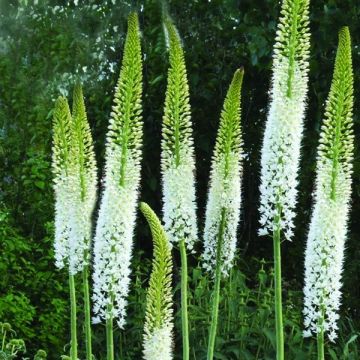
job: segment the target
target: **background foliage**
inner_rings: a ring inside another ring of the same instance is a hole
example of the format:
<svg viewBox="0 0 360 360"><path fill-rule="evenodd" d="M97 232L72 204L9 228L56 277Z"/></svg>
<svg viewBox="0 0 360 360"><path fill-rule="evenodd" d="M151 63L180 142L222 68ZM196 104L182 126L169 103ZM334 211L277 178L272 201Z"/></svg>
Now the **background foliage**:
<svg viewBox="0 0 360 360"><path fill-rule="evenodd" d="M50 161L52 107L56 96L70 93L77 76L83 81L88 113L96 145L98 164L103 165L104 140L123 47L127 14L134 9L138 9L143 33L144 73L144 109L145 133L143 171L141 199L148 202L160 213L160 185L159 181L161 117L165 93L167 58L161 23L161 13L158 1L147 0L134 3L124 0L101 1L3 0L0 4L0 207L0 320L11 322L18 334L26 339L30 354L38 347L47 348L50 358L57 358L67 341L68 327L67 274L55 270L53 263L53 204ZM278 0L234 0L192 1L170 0L168 6L183 38L189 77L196 149L199 217L202 223L211 155L219 119L221 105L234 70L242 64L245 68L242 121L245 152L242 219L239 235L239 259L236 276L241 283L240 292L249 292L257 301L243 300L250 315L261 300L256 297L259 279L253 269L261 269L258 259L264 258L268 264L272 258L272 245L269 239L258 237L258 193L260 152L267 109L272 47L279 8ZM298 307L286 318L296 317L297 340L301 343L301 294L303 274L303 255L310 215L315 163L315 154L325 99L329 90L337 42L337 31L343 25L349 25L352 34L355 77L355 133L359 136L360 3L354 0L312 0L311 5L311 22L312 38L309 100L302 156L300 191L295 241L283 244L283 268L287 301ZM358 140L356 146L353 201L344 275L343 320L340 344L344 345L359 328L360 269L358 240L360 235L360 169ZM122 358L129 359L139 356L144 309L144 285L149 274L150 238L145 222L139 217L134 264L134 279L129 311L128 337L122 340ZM259 319L253 320L250 335L234 329L232 339L220 337L221 359L255 358L257 345L262 344L260 358L271 358L271 313L265 328ZM208 286L197 266L197 257L191 258L194 305L192 309L192 329L196 325L199 332L205 332L209 292L200 292ZM229 312L239 308L239 293L233 289L232 305L222 302ZM104 330L98 325L95 345L99 350ZM197 355L201 359L201 340L193 344ZM239 352L230 352L232 348L250 352L250 358ZM239 345L247 336L250 343L248 348ZM339 350L333 357L350 359ZM243 324L233 313L229 318ZM271 300L271 288L267 295Z"/></svg>

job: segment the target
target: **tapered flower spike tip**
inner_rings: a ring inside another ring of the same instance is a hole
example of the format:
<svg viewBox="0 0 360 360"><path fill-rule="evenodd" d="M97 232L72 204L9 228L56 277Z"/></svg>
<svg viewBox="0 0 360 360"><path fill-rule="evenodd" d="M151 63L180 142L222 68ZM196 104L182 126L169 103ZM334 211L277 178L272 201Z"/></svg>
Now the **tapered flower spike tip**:
<svg viewBox="0 0 360 360"><path fill-rule="evenodd" d="M53 136L52 159L52 168L54 179L55 205L55 237L54 241L55 259L55 263L58 268L62 268L68 263L69 249L69 237L68 210L72 200L70 194L70 185L68 179L70 164L71 134L71 126L72 120L68 103L65 97L59 97L56 101L54 109L53 120Z"/></svg>
<svg viewBox="0 0 360 360"><path fill-rule="evenodd" d="M66 98L61 96L56 100L55 104L53 116L53 156L52 161L53 171L55 176L54 179L55 181L59 180L58 176L69 167L69 162L71 142L71 124L72 120L69 106Z"/></svg>
<svg viewBox="0 0 360 360"><path fill-rule="evenodd" d="M171 360L173 349L173 338L172 329L173 331L172 289L171 285L172 279L172 260L170 246L165 232L158 218L151 208L145 203L140 203L140 209L147 220L150 227L153 239L154 248L153 253L153 267L148 288L147 295L146 313L144 329L144 359L147 360Z"/></svg>
<svg viewBox="0 0 360 360"><path fill-rule="evenodd" d="M231 151L240 152L241 142L240 114L241 108L241 90L244 72L243 68L240 69L236 70L226 96L221 114L220 124L216 142L214 156L216 157L224 155L228 157Z"/></svg>
<svg viewBox="0 0 360 360"><path fill-rule="evenodd" d="M280 230L284 235L285 239L291 240L293 236L295 209L297 198L297 176L300 158L300 150L305 112L308 87L309 51L310 44L309 40L310 36L308 15L309 11L309 0L283 0L274 49L272 82L270 94L271 101L265 131L261 158L260 213L260 235L272 235L274 231Z"/></svg>
<svg viewBox="0 0 360 360"><path fill-rule="evenodd" d="M74 88L73 97L73 110L72 114L73 118L74 140L75 146L77 150L77 159L81 180L81 186L82 196L84 199L88 191L94 191L94 187L96 182L96 171L97 173L95 155L93 141L89 124L87 118L86 111L81 83L77 82Z"/></svg>
<svg viewBox="0 0 360 360"><path fill-rule="evenodd" d="M110 122L107 140L107 149L110 151L116 144L121 143L124 151L126 145L131 148L132 156L135 165L139 165L141 158L142 136L142 82L142 65L140 35L138 17L136 13L130 13L128 20L128 30L124 48L124 54L119 79L115 91L115 96L113 109ZM124 185L127 164L126 162L125 152L122 156L121 165L120 184ZM128 109L128 102L133 102L131 109ZM133 88L129 89L130 82Z"/></svg>
<svg viewBox="0 0 360 360"><path fill-rule="evenodd" d="M314 198L314 207L307 242L305 258L304 313L305 337L324 331L333 342L337 336L340 302L341 304L341 278L348 221L350 208L352 175L352 164L354 147L353 122L352 116L353 106L353 76L351 52L351 43L349 30L346 26L340 30L338 47L332 83L326 106L325 115L321 130L317 159L316 184Z"/></svg>
<svg viewBox="0 0 360 360"><path fill-rule="evenodd" d="M114 103L109 124L107 136L104 187L97 224L94 245L94 270L93 274L94 286L94 292L93 296L95 317L94 322L112 318L116 320L119 327L123 328L125 324L126 309L130 278L130 263L132 255L134 225L135 227L137 201L140 182L140 168L143 127L142 112L142 61L139 25L137 14L131 13L128 19L128 29L119 79L115 90Z"/></svg>
<svg viewBox="0 0 360 360"><path fill-rule="evenodd" d="M169 240L173 243L178 243L184 239L188 250L193 251L193 246L197 239L196 208L195 183L195 162L189 96L189 90L184 55L179 35L172 21L167 17L164 21L164 27L169 46L169 69L162 127L161 160L163 191L163 210L165 229L169 235Z"/></svg>
<svg viewBox="0 0 360 360"><path fill-rule="evenodd" d="M232 265L236 248L237 229L240 221L241 189L241 182L242 170L241 161L242 155L241 142L242 144L240 123L241 111L241 91L244 72L243 69L238 69L234 75L225 99L220 121L211 168L211 172L205 223L204 238L204 252L203 256L204 266L213 276L215 273L217 258L217 253L220 240L221 255L220 260L222 274L227 275ZM222 239L219 239L220 235L220 231L222 231Z"/></svg>
<svg viewBox="0 0 360 360"><path fill-rule="evenodd" d="M71 175L73 187L73 204L69 221L70 225L69 249L71 255L69 259L69 271L73 275L83 270L85 266L89 265L92 230L92 215L95 207L97 188L97 172L95 156L92 137L86 114L84 99L81 84L77 82L74 88L73 96L72 129L72 148L71 146L72 158Z"/></svg>
<svg viewBox="0 0 360 360"><path fill-rule="evenodd" d="M85 119L83 118L87 119L86 114L84 99L82 87L81 83L78 80L75 84L73 92L73 103L72 114L74 118Z"/></svg>

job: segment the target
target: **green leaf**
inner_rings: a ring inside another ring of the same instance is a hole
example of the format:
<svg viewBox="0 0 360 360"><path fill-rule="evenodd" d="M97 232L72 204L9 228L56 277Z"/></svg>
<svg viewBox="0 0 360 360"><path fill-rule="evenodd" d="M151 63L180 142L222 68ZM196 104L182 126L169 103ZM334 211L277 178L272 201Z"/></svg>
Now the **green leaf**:
<svg viewBox="0 0 360 360"><path fill-rule="evenodd" d="M37 180L36 182L35 180L35 185L39 188L43 190L45 187L45 182L43 181Z"/></svg>

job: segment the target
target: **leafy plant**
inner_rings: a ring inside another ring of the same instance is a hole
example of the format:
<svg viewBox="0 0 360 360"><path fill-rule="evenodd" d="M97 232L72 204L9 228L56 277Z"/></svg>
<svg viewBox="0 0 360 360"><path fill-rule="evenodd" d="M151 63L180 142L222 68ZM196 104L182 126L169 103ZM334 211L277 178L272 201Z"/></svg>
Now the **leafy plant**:
<svg viewBox="0 0 360 360"><path fill-rule="evenodd" d="M24 341L21 339L16 339L12 337L16 334L9 323L0 323L1 346L0 357L2 359L15 359L18 353L25 353L26 349Z"/></svg>
<svg viewBox="0 0 360 360"><path fill-rule="evenodd" d="M16 334L9 323L4 323L0 322L0 360L8 360L20 358L19 357L20 354L24 354L27 352L24 340L23 339L15 338ZM38 350L34 357L34 360L46 360L47 356L46 352L43 350ZM29 358L21 358L24 360L29 360Z"/></svg>

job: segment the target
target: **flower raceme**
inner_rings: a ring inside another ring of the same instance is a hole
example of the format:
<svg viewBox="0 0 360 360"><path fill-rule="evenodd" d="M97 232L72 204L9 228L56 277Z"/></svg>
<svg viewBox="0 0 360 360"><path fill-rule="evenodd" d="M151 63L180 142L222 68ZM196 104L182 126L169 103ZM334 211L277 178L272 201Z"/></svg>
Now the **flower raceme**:
<svg viewBox="0 0 360 360"><path fill-rule="evenodd" d="M197 236L195 181L195 162L189 96L189 90L183 49L180 38L176 28L164 10L164 30L169 52L169 63L162 129L161 154L162 185L163 191L163 216L165 229L169 237L170 242L177 245L180 251L181 259L181 314L183 359L188 360L190 352L189 341L189 332L187 304L188 300L187 293L187 259L186 250L193 252Z"/></svg>
<svg viewBox="0 0 360 360"><path fill-rule="evenodd" d="M81 271L89 262L92 226L91 220L96 201L97 181L97 172L92 137L87 119L81 86L78 82L74 88L73 105L73 111L71 115L66 98L60 97L56 102L54 112L54 134L53 157L53 167L55 186L55 251L56 265L60 268L67 264L72 275Z"/></svg>
<svg viewBox="0 0 360 360"><path fill-rule="evenodd" d="M235 73L226 96L220 120L212 162L204 232L204 245L203 262L204 266L215 279L212 301L212 311L208 345L207 359L212 360L214 356L218 317L218 310L220 298L220 287L222 275L227 276L232 265L236 247L236 235L240 217L241 193L240 195L242 170L241 168L242 146L240 119L241 115L241 103L240 99L243 76L243 69L239 69Z"/></svg>
<svg viewBox="0 0 360 360"><path fill-rule="evenodd" d="M211 168L211 174L206 213L204 236L204 252L203 256L204 266L207 270L214 274L217 260L217 251L221 252L220 260L222 273L226 275L231 268L236 248L236 235L240 219L241 189L241 177L242 173L241 164L242 153L241 146L241 132L240 119L241 105L240 100L243 75L243 70L241 69L235 72L233 79L228 91L221 114L221 118ZM222 240L219 239L219 233L222 226ZM220 249L218 249L219 243L221 240Z"/></svg>
<svg viewBox="0 0 360 360"><path fill-rule="evenodd" d="M261 228L259 232L262 235L271 234L278 228L283 231L286 239L291 240L293 233L294 208L296 204L297 190L297 174L299 165L300 149L302 135L308 85L309 31L308 18L309 0L283 0L281 13L282 17L278 26L273 61L272 87L270 93L271 102L264 137L261 161L260 212L261 216L260 220Z"/></svg>
<svg viewBox="0 0 360 360"><path fill-rule="evenodd" d="M172 276L172 261L170 244L163 228L159 220L153 211L147 204L141 202L140 209L148 221L152 234L154 247L153 266L147 293L146 315L144 329L144 360L171 360L173 357L173 333L172 286L171 288Z"/></svg>
<svg viewBox="0 0 360 360"><path fill-rule="evenodd" d="M89 265L92 231L92 217L96 201L97 185L97 170L92 138L86 114L84 100L81 85L77 83L74 90L73 99L73 118L72 125L74 160L74 164L70 171L73 178L72 184L77 189L73 195L73 207L70 220L69 249L70 253L69 260L69 268L71 274L75 274L83 270L84 266Z"/></svg>
<svg viewBox="0 0 360 360"><path fill-rule="evenodd" d="M161 164L163 188L163 212L166 231L172 244L184 240L188 249L192 252L194 244L197 239L195 183L195 162L189 98L189 88L187 78L184 55L179 34L171 21L168 17L164 22L165 32L169 49L169 58L170 66L168 72L168 76L162 128L162 143Z"/></svg>
<svg viewBox="0 0 360 360"><path fill-rule="evenodd" d="M302 136L308 86L309 48L309 0L282 0L281 15L277 29L273 58L272 81L270 93L270 106L265 131L261 156L260 213L260 224L259 235L272 235L273 240L274 258L275 323L276 327L276 359L281 360L285 359L282 306L281 271L281 239L283 234L285 239L291 240L293 235L294 221L297 192L297 176L299 165L301 140Z"/></svg>
<svg viewBox="0 0 360 360"><path fill-rule="evenodd" d="M353 149L353 123L352 119L353 97L353 77L351 53L351 42L348 28L342 28L339 34L339 41L332 84L326 106L325 118L321 128L320 141L318 148L316 176L316 185L314 197L314 207L307 242L305 262L305 283L304 292L305 298L304 311L305 337L325 331L332 342L336 338L338 314L341 295L341 275L350 204Z"/></svg>
<svg viewBox="0 0 360 360"><path fill-rule="evenodd" d="M69 248L69 234L70 230L69 225L69 211L72 207L71 184L69 173L71 145L71 124L72 120L69 105L65 97L59 97L56 101L54 110L53 133L52 169L54 177L55 207L55 237L54 241L55 259L55 263L58 268L62 268L68 264Z"/></svg>
<svg viewBox="0 0 360 360"><path fill-rule="evenodd" d="M94 271L93 275L94 287L93 299L94 303L95 323L102 319L116 319L120 329L125 325L126 300L129 288L130 264L133 245L133 232L135 224L136 210L140 177L140 169L142 138L142 107L141 103L142 89L142 64L139 25L137 15L133 13L129 17L127 34L120 76L115 91L114 105L108 129L106 144L106 156L104 184L96 230L94 246Z"/></svg>

